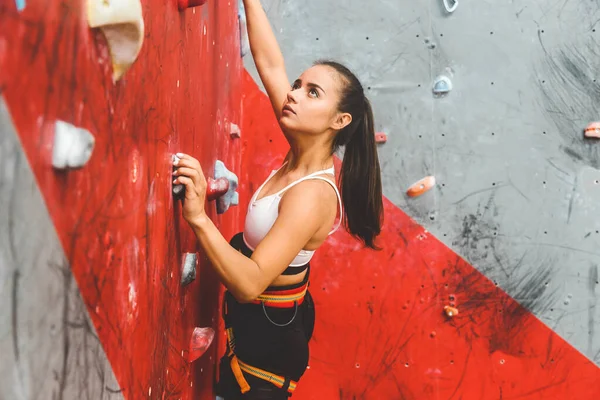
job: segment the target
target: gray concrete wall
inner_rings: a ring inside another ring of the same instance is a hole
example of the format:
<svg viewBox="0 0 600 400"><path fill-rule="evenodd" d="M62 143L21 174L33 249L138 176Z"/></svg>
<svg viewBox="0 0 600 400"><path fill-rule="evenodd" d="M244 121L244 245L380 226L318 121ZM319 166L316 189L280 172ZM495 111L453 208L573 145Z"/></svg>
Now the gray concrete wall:
<svg viewBox="0 0 600 400"><path fill-rule="evenodd" d="M320 0L293 1L262 0L284 53L291 81L318 58L332 58L347 64L360 77L374 106L377 129L388 134L388 143L379 147L385 196L491 279L595 363L600 366L600 310L598 306L600 246L600 142L583 140L582 129L591 121L600 120L600 1L461 1L453 15L445 12L441 0L326 1ZM437 188L416 200L405 197L407 186L427 175L436 175ZM445 98L434 98L431 88L436 75L447 74L455 87ZM247 68L259 82L250 54L244 58Z"/></svg>
<svg viewBox="0 0 600 400"><path fill-rule="evenodd" d="M6 105L0 96L0 400L70 399L85 400L114 400L123 398L116 380L85 307L38 187L12 124Z"/></svg>

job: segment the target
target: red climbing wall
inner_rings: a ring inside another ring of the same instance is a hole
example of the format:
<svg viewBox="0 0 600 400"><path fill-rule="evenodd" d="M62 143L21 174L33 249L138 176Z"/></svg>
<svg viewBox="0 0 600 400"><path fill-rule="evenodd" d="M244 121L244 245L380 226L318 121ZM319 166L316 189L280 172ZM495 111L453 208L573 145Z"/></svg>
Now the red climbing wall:
<svg viewBox="0 0 600 400"><path fill-rule="evenodd" d="M218 303L220 285L203 257L196 281L184 288L180 287L181 254L195 251L196 241L171 196L171 154L182 150L199 158L208 176L217 158L222 159L230 170L238 171L238 143L229 138L229 122L240 123L240 61L236 3L210 2L203 7L179 13L175 1L142 0L145 23L145 42L136 62L120 81L113 85L107 47L102 34L87 27L84 0L27 0L25 9L19 13L11 0L0 3L0 92L7 103L22 144L99 337L126 398L188 399L211 398L216 346L191 366L185 359L193 326L218 326ZM90 162L81 170L66 172L52 170L51 161L55 121L59 119L89 130L97 140ZM217 218L213 203L209 210L223 233L230 237L239 218L235 207Z"/></svg>
<svg viewBox="0 0 600 400"><path fill-rule="evenodd" d="M311 350L310 367L301 382L294 398L318 400L327 399L387 399L391 400L456 399L468 400L497 399L600 399L600 369L485 277L388 201L385 201L385 222L380 240L384 248L381 252L363 250L346 232L338 231L317 252L313 262L311 290L315 299L317 320ZM240 204L248 203L248 193L256 189L272 169L279 167L287 150L287 144L277 125L268 100L247 74L243 83L244 143L242 183L245 190ZM460 314L449 319L442 309L453 299Z"/></svg>
<svg viewBox="0 0 600 400"><path fill-rule="evenodd" d="M240 67L236 4L212 1L194 11L178 12L174 1L144 0L145 42L137 61L120 82L113 85L107 47L102 35L87 28L83 0L29 0L21 13L10 0L0 3L0 93L4 97L98 335L126 398L211 399L214 366L224 344L216 342L205 356L190 366L185 357L193 326L220 326L218 308L220 285L203 257L196 281L183 289L179 284L182 253L196 250L196 243L170 194L170 154L182 150L198 157L209 175L217 157L240 177L240 206L219 217L210 206L213 218L227 238L239 229L249 196L283 157L286 144L275 123L268 101ZM314 261L312 290L317 304L317 325L311 347L311 363L294 398L303 399L527 399L599 399L599 369L492 283L387 201L386 220L381 240L385 250L378 253L359 249L355 241L340 230L318 251ZM96 146L90 162L81 170L57 173L51 166L54 122L59 119L87 129L96 137ZM453 295L460 314L450 320L441 311ZM241 123L243 140L229 138L229 122Z"/></svg>

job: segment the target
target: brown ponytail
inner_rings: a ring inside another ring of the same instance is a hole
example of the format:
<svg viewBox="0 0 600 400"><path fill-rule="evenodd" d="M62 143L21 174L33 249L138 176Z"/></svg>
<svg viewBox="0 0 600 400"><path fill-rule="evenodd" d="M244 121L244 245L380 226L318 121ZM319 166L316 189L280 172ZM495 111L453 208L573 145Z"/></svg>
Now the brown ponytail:
<svg viewBox="0 0 600 400"><path fill-rule="evenodd" d="M380 233L383 220L383 206L380 167L375 139L374 120L371 104L365 96L363 88L358 79L348 68L336 62L330 61L318 61L315 65L325 65L334 69L343 77L344 83L338 108L342 112L346 112L352 114L352 122L337 134L333 142L332 154L341 146L345 147L340 178L340 189L345 214L344 225L350 233L370 248L380 250L375 244L375 239Z"/></svg>

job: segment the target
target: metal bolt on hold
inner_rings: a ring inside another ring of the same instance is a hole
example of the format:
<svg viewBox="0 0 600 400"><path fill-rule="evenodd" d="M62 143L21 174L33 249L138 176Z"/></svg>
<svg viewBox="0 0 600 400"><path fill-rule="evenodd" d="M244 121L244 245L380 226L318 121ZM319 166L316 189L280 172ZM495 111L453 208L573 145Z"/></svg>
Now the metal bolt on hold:
<svg viewBox="0 0 600 400"><path fill-rule="evenodd" d="M178 0L178 5L179 11L184 11L188 8L197 7L195 6L200 6L206 3L206 0Z"/></svg>
<svg viewBox="0 0 600 400"><path fill-rule="evenodd" d="M451 318L457 315L458 315L459 312L457 308L449 306L445 306L444 308L444 312L445 312L447 316Z"/></svg>
<svg viewBox="0 0 600 400"><path fill-rule="evenodd" d="M196 271L198 260L197 253L185 253L183 257L183 261L181 281L181 285L185 286L189 284L195 280L196 276Z"/></svg>
<svg viewBox="0 0 600 400"><path fill-rule="evenodd" d="M69 123L60 120L55 122L55 132L52 157L52 164L55 169L81 168L88 162L91 157L95 143L95 139L93 135L85 129L77 127Z"/></svg>

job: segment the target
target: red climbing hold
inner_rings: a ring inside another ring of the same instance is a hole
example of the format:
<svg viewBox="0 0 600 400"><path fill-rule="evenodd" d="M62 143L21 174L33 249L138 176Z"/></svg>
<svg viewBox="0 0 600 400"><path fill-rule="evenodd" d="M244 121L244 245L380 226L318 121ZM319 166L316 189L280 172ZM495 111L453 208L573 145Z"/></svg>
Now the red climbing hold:
<svg viewBox="0 0 600 400"><path fill-rule="evenodd" d="M600 122L592 122L586 127L585 132L585 137L592 138L600 138Z"/></svg>
<svg viewBox="0 0 600 400"><path fill-rule="evenodd" d="M230 184L228 179L223 177L215 179L209 177L207 180L207 199L210 201L215 200L220 197L224 195L228 192Z"/></svg>
<svg viewBox="0 0 600 400"><path fill-rule="evenodd" d="M205 0L178 0L178 7L180 11L183 11L189 8L203 5L207 1Z"/></svg>
<svg viewBox="0 0 600 400"><path fill-rule="evenodd" d="M377 132L375 135L376 144L377 143L383 143L387 142L387 136L385 133L381 132Z"/></svg>
<svg viewBox="0 0 600 400"><path fill-rule="evenodd" d="M211 344L214 338L215 333L212 328L200 328L196 327L193 332L192 337L190 342L189 355L189 361L190 363L196 360L202 356L206 351Z"/></svg>

